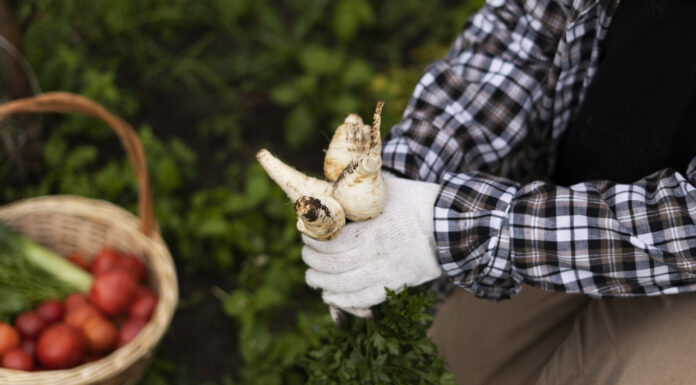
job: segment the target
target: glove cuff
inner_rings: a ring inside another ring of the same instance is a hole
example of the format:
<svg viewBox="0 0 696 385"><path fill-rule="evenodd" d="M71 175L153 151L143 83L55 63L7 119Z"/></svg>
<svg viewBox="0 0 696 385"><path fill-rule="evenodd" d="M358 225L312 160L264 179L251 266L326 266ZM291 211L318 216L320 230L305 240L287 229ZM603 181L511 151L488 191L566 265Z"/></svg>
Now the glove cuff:
<svg viewBox="0 0 696 385"><path fill-rule="evenodd" d="M395 228L405 229L409 235L394 241L406 243L404 250L416 252L419 256L418 263L421 277L418 282L409 283L415 285L437 278L443 274L437 256L437 245L434 233L434 206L440 191L440 185L433 183L388 176L384 179L388 187L388 194L387 198L399 203L402 213L394 218L401 223L395 224Z"/></svg>

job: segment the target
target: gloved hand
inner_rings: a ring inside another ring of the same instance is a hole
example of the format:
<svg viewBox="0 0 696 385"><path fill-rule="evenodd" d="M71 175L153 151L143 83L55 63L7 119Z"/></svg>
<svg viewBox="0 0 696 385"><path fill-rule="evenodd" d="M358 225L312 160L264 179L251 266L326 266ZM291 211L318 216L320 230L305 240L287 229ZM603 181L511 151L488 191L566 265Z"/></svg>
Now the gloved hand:
<svg viewBox="0 0 696 385"><path fill-rule="evenodd" d="M311 267L306 271L306 281L309 286L323 290L323 299L326 303L340 308L359 317L371 317L369 307L383 302L386 298L385 287L394 290L402 289L404 285L415 286L437 278L442 274L436 255L436 245L433 233L433 207L439 191L439 185L395 177L384 172L387 191L386 204L382 213L375 218L364 221L348 223L337 237L330 241L319 241L303 236L305 245L302 251L303 260Z"/></svg>

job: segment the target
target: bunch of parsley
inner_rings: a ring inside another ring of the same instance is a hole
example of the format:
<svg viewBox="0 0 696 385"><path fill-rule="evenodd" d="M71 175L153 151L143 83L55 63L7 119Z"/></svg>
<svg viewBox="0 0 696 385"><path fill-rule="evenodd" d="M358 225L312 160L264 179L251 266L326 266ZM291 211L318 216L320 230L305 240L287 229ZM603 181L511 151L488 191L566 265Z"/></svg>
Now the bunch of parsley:
<svg viewBox="0 0 696 385"><path fill-rule="evenodd" d="M427 312L437 301L435 295L421 286L420 288L406 288L398 294L387 289L387 300L379 306L373 308L374 318L368 320L349 316L342 328L333 327L325 329L319 348L310 351L304 359L303 365L309 376L308 385L345 384L432 384L455 385L452 375L446 372L444 358L439 356L436 345L427 337L426 332L433 322L433 317Z"/></svg>

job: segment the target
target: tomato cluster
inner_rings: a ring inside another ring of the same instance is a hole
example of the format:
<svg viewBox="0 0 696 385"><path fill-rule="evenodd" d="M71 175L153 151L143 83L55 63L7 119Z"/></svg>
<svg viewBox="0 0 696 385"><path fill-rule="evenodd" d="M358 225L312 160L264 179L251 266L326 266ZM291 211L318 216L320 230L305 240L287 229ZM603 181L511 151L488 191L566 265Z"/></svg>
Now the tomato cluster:
<svg viewBox="0 0 696 385"><path fill-rule="evenodd" d="M54 299L43 302L35 309L26 311L16 316L13 325L0 322L0 366L18 370L65 369L96 360L133 340L150 319L158 301L157 296L143 284L147 275L146 268L139 259L131 255L125 255L107 247L97 254L91 264L75 253L67 258L72 262L92 272L94 281L88 294L74 293L65 298L62 302Z"/></svg>

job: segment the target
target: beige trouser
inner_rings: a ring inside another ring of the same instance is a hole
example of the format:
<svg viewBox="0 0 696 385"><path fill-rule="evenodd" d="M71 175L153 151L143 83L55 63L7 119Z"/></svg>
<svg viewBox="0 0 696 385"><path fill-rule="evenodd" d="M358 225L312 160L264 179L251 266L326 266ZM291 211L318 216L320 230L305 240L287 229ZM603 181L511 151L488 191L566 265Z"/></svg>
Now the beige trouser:
<svg viewBox="0 0 696 385"><path fill-rule="evenodd" d="M590 299L584 296L545 292L526 285L517 297L507 301L495 302L478 299L458 289L443 305L436 315L430 334L449 363L448 370L453 373L458 385L587 385L591 384L634 385L696 384L696 293L669 296L620 299Z"/></svg>

